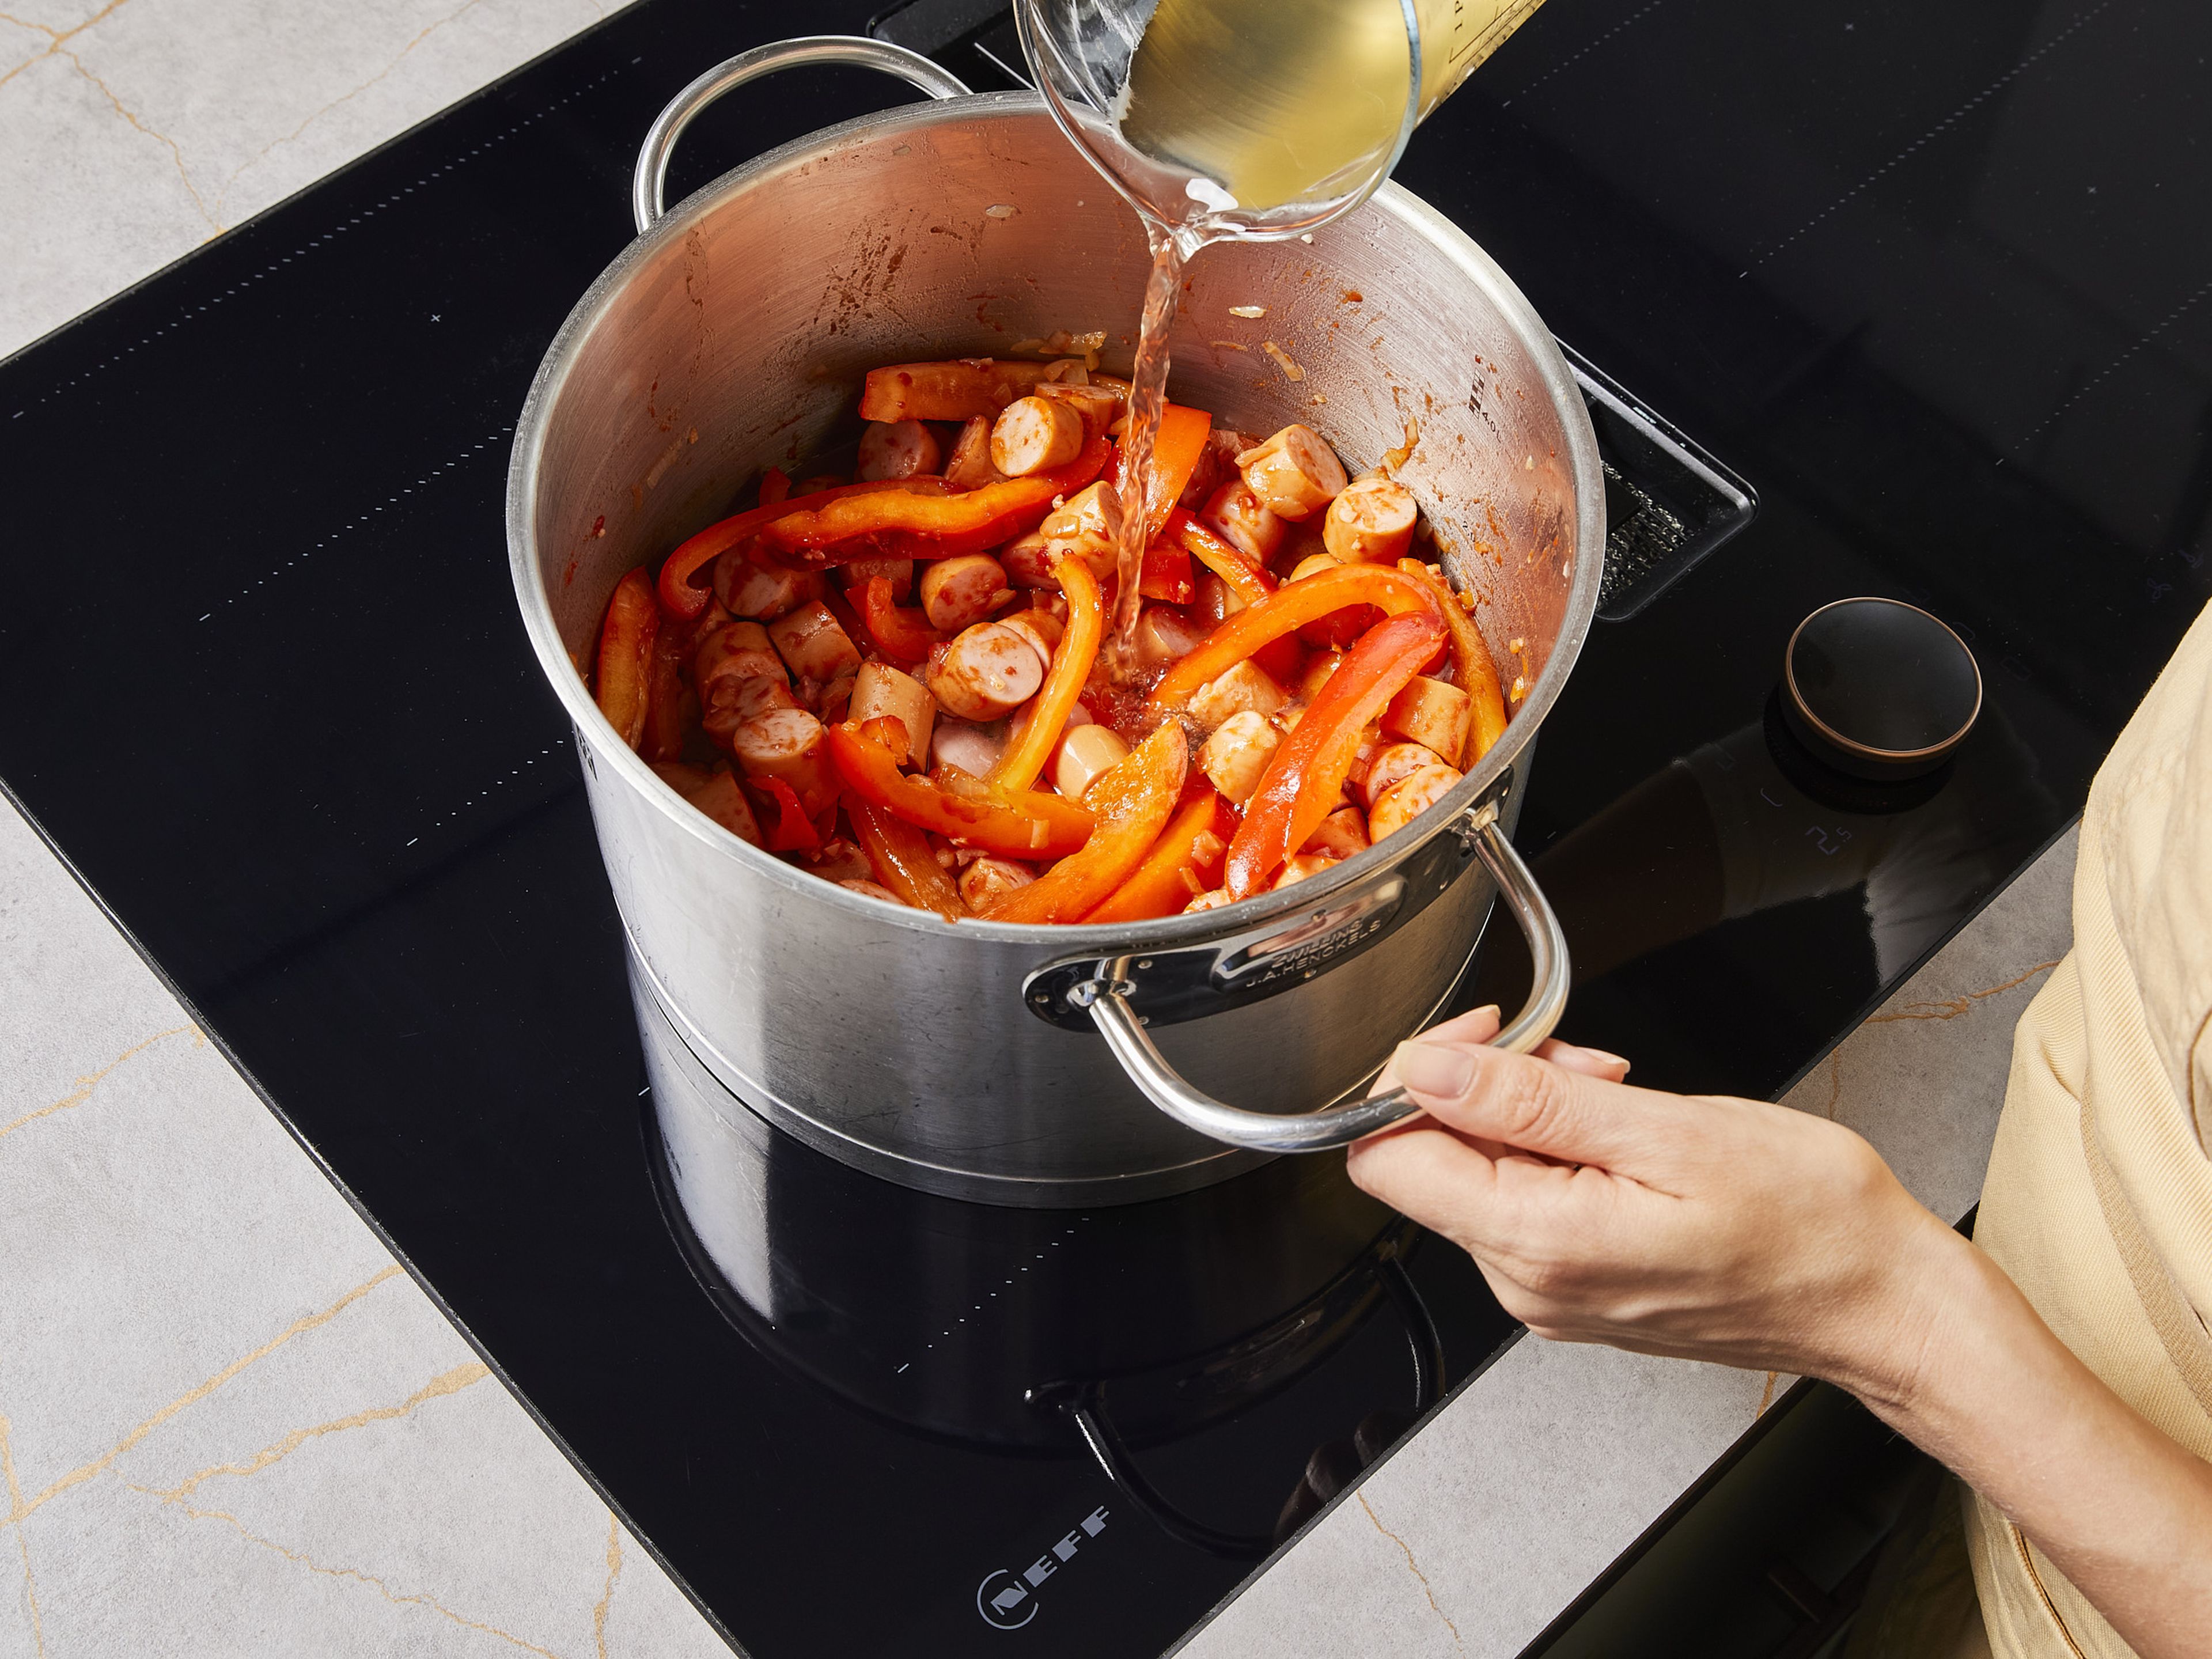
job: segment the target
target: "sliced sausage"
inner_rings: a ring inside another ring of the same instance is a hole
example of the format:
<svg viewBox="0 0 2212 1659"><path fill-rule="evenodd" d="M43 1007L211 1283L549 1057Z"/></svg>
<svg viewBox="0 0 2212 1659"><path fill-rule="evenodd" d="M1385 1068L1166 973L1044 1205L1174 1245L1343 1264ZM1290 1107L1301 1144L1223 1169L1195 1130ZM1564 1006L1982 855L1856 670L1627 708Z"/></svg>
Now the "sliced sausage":
<svg viewBox="0 0 2212 1659"><path fill-rule="evenodd" d="M1358 798L1370 809L1382 794L1413 773L1427 766L1445 764L1441 757L1416 742L1397 742L1383 744L1372 753L1357 786Z"/></svg>
<svg viewBox="0 0 2212 1659"><path fill-rule="evenodd" d="M927 684L941 708L957 718L977 722L994 720L1036 694L1045 672L1029 638L1000 623L984 623L969 627L932 654Z"/></svg>
<svg viewBox="0 0 2212 1659"><path fill-rule="evenodd" d="M1285 533L1285 521L1273 511L1239 478L1232 478L1220 485L1208 499L1199 515L1203 524L1263 568L1270 562L1283 543Z"/></svg>
<svg viewBox="0 0 2212 1659"><path fill-rule="evenodd" d="M1208 727L1218 726L1233 714L1248 711L1266 716L1282 708L1288 698L1280 686L1255 663L1248 659L1238 664L1193 695L1188 705L1192 716Z"/></svg>
<svg viewBox="0 0 2212 1659"><path fill-rule="evenodd" d="M1321 873L1341 862L1340 858L1324 853L1302 852L1289 860L1273 884L1273 889L1278 890Z"/></svg>
<svg viewBox="0 0 2212 1659"><path fill-rule="evenodd" d="M814 714L793 708L762 714L738 725L732 737L732 751L748 776L758 780L780 779L793 787L804 810L811 814L835 798L838 787L835 769L828 756L824 729Z"/></svg>
<svg viewBox="0 0 2212 1659"><path fill-rule="evenodd" d="M1323 522L1323 533L1328 550L1345 563L1394 563L1410 549L1419 508L1410 491L1392 479L1376 473L1352 482L1329 502Z"/></svg>
<svg viewBox="0 0 2212 1659"><path fill-rule="evenodd" d="M937 704L918 680L887 663L863 663L855 678L847 717L856 723L884 716L898 720L906 733L910 765L918 769L926 765L930 749Z"/></svg>
<svg viewBox="0 0 2212 1659"><path fill-rule="evenodd" d="M1008 612L997 619L1000 624L1020 633L1030 641L1048 670L1065 630L1064 623L1050 612L1031 609L1025 609Z"/></svg>
<svg viewBox="0 0 2212 1659"><path fill-rule="evenodd" d="M751 562L742 544L720 556L714 568L714 580L716 597L733 616L764 622L781 617L806 601L821 599L825 587L820 573L770 570Z"/></svg>
<svg viewBox="0 0 2212 1659"><path fill-rule="evenodd" d="M1034 589L1057 588L1057 578L1053 568L1057 556L1048 537L1040 529L1020 538L1001 548L997 556L1010 583L1018 588Z"/></svg>
<svg viewBox="0 0 2212 1659"><path fill-rule="evenodd" d="M1346 860L1368 848L1370 842L1365 817L1357 806L1346 805L1329 813L1300 850L1304 853L1326 854L1338 860Z"/></svg>
<svg viewBox="0 0 2212 1659"><path fill-rule="evenodd" d="M1138 661L1149 666L1171 662L1187 654L1203 641L1207 631L1204 625L1176 608L1161 605L1146 605L1141 611L1132 639Z"/></svg>
<svg viewBox="0 0 2212 1659"><path fill-rule="evenodd" d="M980 914L987 912L999 899L1036 879L1035 871L1019 861L994 856L984 856L969 861L958 878L959 892L971 908Z"/></svg>
<svg viewBox="0 0 2212 1659"><path fill-rule="evenodd" d="M836 574L844 590L854 593L864 592L870 580L880 576L890 581L894 599L903 602L913 592L915 562L911 557L868 556L847 561L836 567Z"/></svg>
<svg viewBox="0 0 2212 1659"><path fill-rule="evenodd" d="M938 720L928 751L933 767L948 767L975 778L982 778L995 766L1006 744L1003 734L963 720Z"/></svg>
<svg viewBox="0 0 2212 1659"><path fill-rule="evenodd" d="M1302 520L1324 507L1347 486L1344 467L1327 442L1306 425L1292 423L1278 431L1261 444L1237 455L1235 461L1245 483L1266 507L1285 520Z"/></svg>
<svg viewBox="0 0 2212 1659"><path fill-rule="evenodd" d="M1415 676L1386 708L1377 721L1384 732L1421 744L1454 763L1463 755L1472 721L1472 704L1468 695L1460 688L1426 676Z"/></svg>
<svg viewBox="0 0 2212 1659"><path fill-rule="evenodd" d="M854 674L862 661L858 649L828 607L818 598L793 609L770 625L768 630L770 640L793 674L825 683Z"/></svg>
<svg viewBox="0 0 2212 1659"><path fill-rule="evenodd" d="M1093 782L1130 753L1129 744L1109 726L1086 723L1066 730L1055 749L1051 763L1051 775L1054 789L1063 796L1079 802Z"/></svg>
<svg viewBox="0 0 2212 1659"><path fill-rule="evenodd" d="M1199 750L1198 765L1225 798L1240 805L1252 798L1283 734L1264 717L1247 710L1231 715L1208 737Z"/></svg>
<svg viewBox="0 0 2212 1659"><path fill-rule="evenodd" d="M751 806L726 764L709 769L678 763L655 763L653 770L693 806L717 823L752 845L759 846L763 838Z"/></svg>
<svg viewBox="0 0 2212 1659"><path fill-rule="evenodd" d="M874 481L938 473L940 463L940 447L934 433L920 420L907 419L892 422L870 422L859 442L855 481Z"/></svg>
<svg viewBox="0 0 2212 1659"><path fill-rule="evenodd" d="M1369 833L1373 842L1380 842L1438 802L1464 776L1456 768L1440 764L1420 769L1382 793L1375 801L1369 815Z"/></svg>
<svg viewBox="0 0 2212 1659"><path fill-rule="evenodd" d="M991 462L990 439L994 422L991 416L977 416L966 421L945 468L945 477L955 490L968 491L1004 481L1004 477Z"/></svg>
<svg viewBox="0 0 2212 1659"><path fill-rule="evenodd" d="M1051 513L1040 527L1051 555L1071 555L1081 559L1101 581L1115 572L1123 520L1122 505L1118 493L1103 479L1086 487ZM1048 580L1035 586L1058 587L1057 575L1050 575L1048 562Z"/></svg>
<svg viewBox="0 0 2212 1659"><path fill-rule="evenodd" d="M1024 477L1067 465L1080 453L1086 438L1083 415L1069 402L1033 395L1015 399L999 413L991 431L990 458L994 467L1009 477Z"/></svg>
<svg viewBox="0 0 2212 1659"><path fill-rule="evenodd" d="M992 611L1013 597L1002 565L988 554L976 553L938 560L923 567L919 585L922 607L931 627L954 633L988 618Z"/></svg>

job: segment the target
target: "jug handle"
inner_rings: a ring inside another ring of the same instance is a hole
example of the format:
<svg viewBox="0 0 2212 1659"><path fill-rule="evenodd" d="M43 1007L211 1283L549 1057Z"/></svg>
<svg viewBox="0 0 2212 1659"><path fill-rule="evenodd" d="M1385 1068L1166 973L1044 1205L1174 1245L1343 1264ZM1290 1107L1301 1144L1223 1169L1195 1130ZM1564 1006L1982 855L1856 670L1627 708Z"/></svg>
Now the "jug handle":
<svg viewBox="0 0 2212 1659"><path fill-rule="evenodd" d="M1085 1008L1132 1080L1153 1104L1172 1119L1212 1139L1239 1147L1283 1152L1316 1152L1340 1147L1403 1121L1422 1109L1402 1088L1304 1115L1272 1114L1236 1108L1193 1088L1164 1057L1128 1000L1134 958L1124 955L1104 963L1097 976L1072 988L1066 999ZM1561 924L1502 828L1493 803L1483 805L1464 831L1528 940L1534 981L1528 1002L1489 1045L1511 1053L1528 1052L1550 1035L1564 1011L1571 980L1570 952Z"/></svg>
<svg viewBox="0 0 2212 1659"><path fill-rule="evenodd" d="M863 37L826 35L793 39L767 45L733 57L699 76L677 94L655 118L641 149L633 174L632 204L636 229L641 235L662 216L665 173L677 139L700 113L726 94L747 82L789 68L823 64L848 64L872 69L905 81L937 100L969 94L970 88L933 61L904 47Z"/></svg>

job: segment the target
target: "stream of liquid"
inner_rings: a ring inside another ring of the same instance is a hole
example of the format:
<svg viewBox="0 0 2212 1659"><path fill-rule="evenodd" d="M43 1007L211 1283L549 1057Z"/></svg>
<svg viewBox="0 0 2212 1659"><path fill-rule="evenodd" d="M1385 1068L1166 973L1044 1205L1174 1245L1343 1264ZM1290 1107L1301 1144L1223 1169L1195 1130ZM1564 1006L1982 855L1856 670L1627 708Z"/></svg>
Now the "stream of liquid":
<svg viewBox="0 0 2212 1659"><path fill-rule="evenodd" d="M1164 407L1170 358L1169 335L1176 308L1187 252L1182 233L1147 223L1154 262L1146 286L1131 382L1127 424L1122 439L1121 522L1116 562L1118 586L1106 657L1114 681L1125 684L1135 674L1134 632L1142 603L1141 574L1158 482L1154 476L1153 451Z"/></svg>

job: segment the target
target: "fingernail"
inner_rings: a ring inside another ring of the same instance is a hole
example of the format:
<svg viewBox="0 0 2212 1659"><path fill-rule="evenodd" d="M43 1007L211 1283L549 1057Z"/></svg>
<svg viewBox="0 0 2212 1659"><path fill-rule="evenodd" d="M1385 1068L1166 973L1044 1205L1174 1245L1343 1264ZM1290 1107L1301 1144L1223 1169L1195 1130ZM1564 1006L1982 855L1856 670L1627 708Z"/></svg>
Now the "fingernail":
<svg viewBox="0 0 2212 1659"><path fill-rule="evenodd" d="M1488 1013L1495 1022L1502 1023L1502 1010L1498 1005L1493 1004L1485 1005L1473 1011L1474 1014Z"/></svg>
<svg viewBox="0 0 2212 1659"><path fill-rule="evenodd" d="M1469 1055L1452 1046L1417 1042L1402 1044L1395 1054L1395 1072L1405 1086L1417 1094L1455 1098L1465 1093L1472 1082L1473 1063Z"/></svg>
<svg viewBox="0 0 2212 1659"><path fill-rule="evenodd" d="M1608 1052L1582 1045L1576 1045L1582 1054L1602 1064L1619 1066L1625 1073L1630 1067L1632 1062L1622 1057Z"/></svg>

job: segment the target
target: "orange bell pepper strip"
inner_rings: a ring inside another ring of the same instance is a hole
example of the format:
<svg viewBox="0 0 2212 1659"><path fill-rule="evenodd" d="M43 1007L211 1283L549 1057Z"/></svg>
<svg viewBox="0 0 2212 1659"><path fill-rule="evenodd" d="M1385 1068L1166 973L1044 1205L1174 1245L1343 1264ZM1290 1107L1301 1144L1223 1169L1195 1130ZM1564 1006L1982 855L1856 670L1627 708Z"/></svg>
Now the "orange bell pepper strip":
<svg viewBox="0 0 2212 1659"><path fill-rule="evenodd" d="M990 852L1020 860L1061 859L1085 845L1095 826L1096 816L1081 805L1055 795L1030 792L1009 794L1002 799L957 795L902 770L890 750L866 738L848 723L829 727L826 735L830 757L854 798L880 807L913 825Z"/></svg>
<svg viewBox="0 0 2212 1659"><path fill-rule="evenodd" d="M1170 403L1164 404L1153 444L1147 530L1148 541L1158 538L1205 453L1210 434L1212 416L1206 411ZM1124 484L1124 456L1117 443L1111 468L1111 480L1127 510L1128 505Z"/></svg>
<svg viewBox="0 0 2212 1659"><path fill-rule="evenodd" d="M1103 633L1103 600L1099 583L1081 558L1063 555L1054 566L1069 607L1065 632L1054 653L1045 683L1028 705L1009 741L984 781L1003 791L1030 789L1042 772L1092 674Z"/></svg>
<svg viewBox="0 0 2212 1659"><path fill-rule="evenodd" d="M1445 623L1426 607L1378 623L1356 643L1269 762L1229 848L1224 884L1232 897L1239 900L1258 891L1305 842L1335 805L1366 728L1444 641Z"/></svg>
<svg viewBox="0 0 2212 1659"><path fill-rule="evenodd" d="M1508 720L1502 685L1486 641L1455 593L1449 592L1419 560L1400 560L1398 568L1411 579L1426 585L1436 600L1447 629L1455 682L1472 701L1472 719L1464 757L1443 757L1462 769L1471 769L1504 733Z"/></svg>
<svg viewBox="0 0 2212 1659"><path fill-rule="evenodd" d="M799 568L817 568L859 557L884 556L934 559L988 550L1036 528L1059 498L1079 491L1098 476L1110 454L1110 442L1102 435L1090 440L1074 462L1052 471L1012 479L962 493L879 492L869 496L848 495L817 507L823 496L805 497L810 506L777 518L759 531L759 546L769 557Z"/></svg>
<svg viewBox="0 0 2212 1659"><path fill-rule="evenodd" d="M1265 569L1249 560L1243 553L1203 526L1183 508L1176 507L1169 514L1164 534L1178 540L1189 556L1220 578L1237 598L1247 607L1264 600L1279 584Z"/></svg>
<svg viewBox="0 0 2212 1659"><path fill-rule="evenodd" d="M1179 806L1139 867L1101 904L1083 917L1085 923L1129 922L1176 915L1185 909L1194 895L1214 885L1222 855L1222 846L1235 834L1224 799L1209 787ZM1200 883L1195 890L1185 878L1188 871Z"/></svg>
<svg viewBox="0 0 2212 1659"><path fill-rule="evenodd" d="M863 799L853 799L846 808L856 842L867 859L877 881L911 908L935 912L948 921L956 921L971 914L952 878L938 862L922 830L885 810Z"/></svg>
<svg viewBox="0 0 2212 1659"><path fill-rule="evenodd" d="M712 595L710 588L698 585L697 575L726 551L754 536L764 526L793 512L786 501L788 480L771 495L772 485L783 475L773 468L763 485L761 504L710 526L684 542L665 561L659 577L659 594L662 605L673 615L690 618L702 613ZM804 499L817 505L837 498L884 492L941 495L949 489L943 479L932 476L868 481L823 489Z"/></svg>
<svg viewBox="0 0 2212 1659"><path fill-rule="evenodd" d="M1167 721L1095 783L1085 796L1097 809L1097 827L1081 849L1060 861L1034 882L1010 891L985 914L990 921L1037 924L1074 921L1109 897L1141 865L1175 809L1188 766L1188 742L1179 721Z"/></svg>
<svg viewBox="0 0 2212 1659"><path fill-rule="evenodd" d="M1431 590L1384 566L1337 565L1279 587L1264 599L1228 617L1191 652L1172 665L1151 692L1150 706L1162 712L1180 708L1200 689L1266 646L1310 623L1352 605L1371 604L1389 617L1425 613L1443 627Z"/></svg>
<svg viewBox="0 0 2212 1659"><path fill-rule="evenodd" d="M651 699L654 648L662 617L654 602L652 580L641 567L628 571L615 587L603 624L596 661L596 698L599 707L624 743L635 750L644 734Z"/></svg>
<svg viewBox="0 0 2212 1659"><path fill-rule="evenodd" d="M935 647L944 642L947 636L929 625L920 608L901 608L894 603L892 582L887 576L870 577L861 595L861 614L866 631L883 656L901 665L923 662Z"/></svg>

